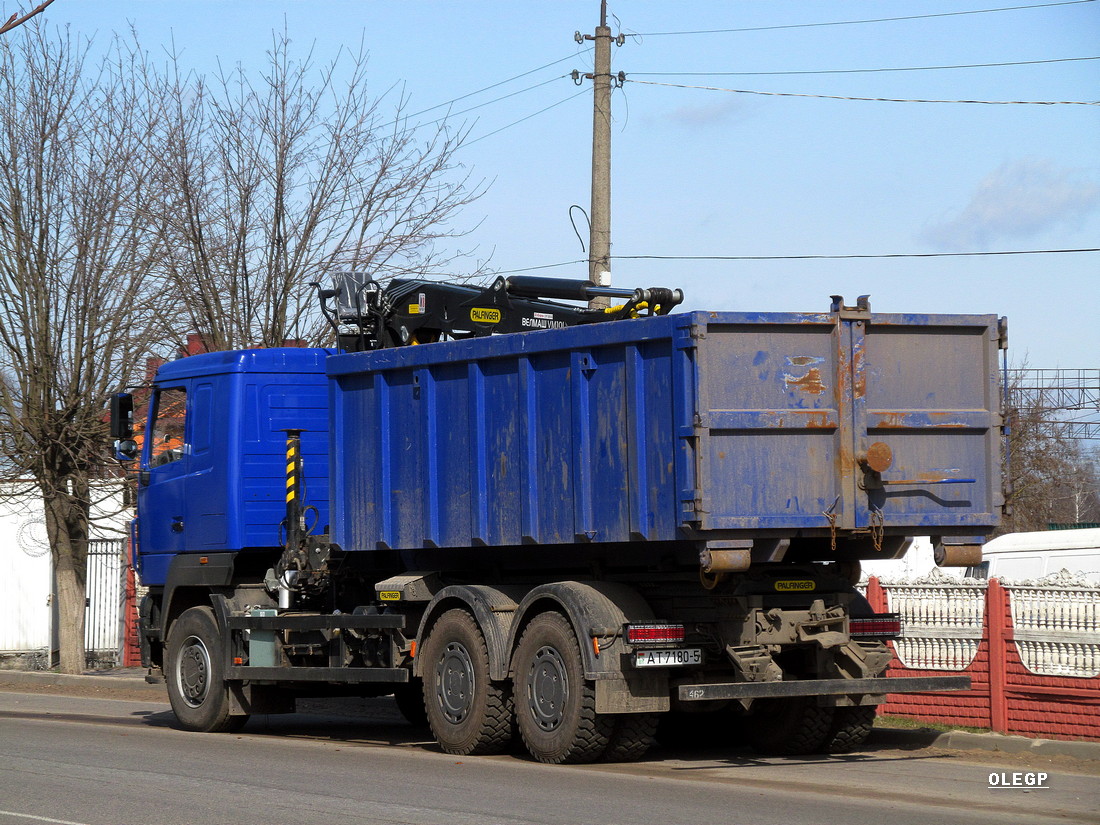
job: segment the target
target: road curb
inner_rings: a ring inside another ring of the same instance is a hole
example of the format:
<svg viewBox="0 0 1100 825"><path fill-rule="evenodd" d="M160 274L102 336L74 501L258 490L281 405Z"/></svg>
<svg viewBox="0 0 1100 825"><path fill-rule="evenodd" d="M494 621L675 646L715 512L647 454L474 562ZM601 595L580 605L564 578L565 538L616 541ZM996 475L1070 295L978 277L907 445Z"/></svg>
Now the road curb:
<svg viewBox="0 0 1100 825"><path fill-rule="evenodd" d="M150 684L145 681L145 673L143 669L128 669L124 671L90 672L78 675L39 671L0 670L0 685L5 686L35 685L46 686L96 687L135 690L161 696L166 692L163 684Z"/></svg>
<svg viewBox="0 0 1100 825"><path fill-rule="evenodd" d="M900 749L933 748L940 749L997 752L1012 754L1024 753L1042 756L1067 756L1075 758L1100 761L1100 742L1077 740L1058 740L992 733L977 733L957 730L941 731L926 728L912 729L881 727L875 726L868 742Z"/></svg>
<svg viewBox="0 0 1100 825"><path fill-rule="evenodd" d="M937 740L936 747L966 750L983 750L1007 753L1026 753L1045 756L1067 756L1081 759L1100 760L1100 743L1096 742L1077 740L1034 739L1021 736L1009 736L993 733L976 733L961 731L949 731Z"/></svg>

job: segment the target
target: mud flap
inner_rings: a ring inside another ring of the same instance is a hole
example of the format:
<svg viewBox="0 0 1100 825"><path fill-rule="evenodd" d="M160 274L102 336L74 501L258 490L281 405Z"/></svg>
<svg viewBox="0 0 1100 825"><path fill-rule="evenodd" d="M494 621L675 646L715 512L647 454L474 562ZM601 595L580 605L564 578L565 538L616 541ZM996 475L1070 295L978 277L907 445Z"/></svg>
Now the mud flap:
<svg viewBox="0 0 1100 825"><path fill-rule="evenodd" d="M670 710L671 702L667 673L644 673L595 680L595 710L599 714L642 713L656 713Z"/></svg>

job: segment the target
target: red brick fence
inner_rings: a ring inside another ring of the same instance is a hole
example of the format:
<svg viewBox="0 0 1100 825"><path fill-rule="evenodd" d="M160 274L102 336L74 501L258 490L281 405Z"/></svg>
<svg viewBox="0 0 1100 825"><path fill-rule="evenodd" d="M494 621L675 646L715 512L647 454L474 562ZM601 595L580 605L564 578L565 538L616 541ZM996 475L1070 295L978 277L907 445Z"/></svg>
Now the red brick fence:
<svg viewBox="0 0 1100 825"><path fill-rule="evenodd" d="M1034 584L1003 584L996 579L985 581L934 578L915 583L883 584L871 577L866 596L877 612L901 612L905 630L893 644L895 657L889 669L889 676L941 675L960 672L971 676L971 690L936 694L890 694L879 712L923 721L988 728L997 732L1047 738L1100 740L1100 588L1066 578Z"/></svg>

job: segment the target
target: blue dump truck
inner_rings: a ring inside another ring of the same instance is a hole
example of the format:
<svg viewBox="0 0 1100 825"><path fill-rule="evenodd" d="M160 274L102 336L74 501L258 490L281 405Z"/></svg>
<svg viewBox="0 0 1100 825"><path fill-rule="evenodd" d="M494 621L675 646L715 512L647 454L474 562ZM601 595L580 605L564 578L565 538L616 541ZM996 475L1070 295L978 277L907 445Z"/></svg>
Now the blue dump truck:
<svg viewBox="0 0 1100 825"><path fill-rule="evenodd" d="M901 557L913 535L932 535L941 565L975 565L1002 509L1000 351L1006 344L1006 323L995 316L873 314L866 299L817 313L668 312L680 295L638 290L619 308L589 310L546 299L591 297L598 289L500 280L486 291L413 282L320 293L341 341L341 349L278 348L202 354L166 363L155 376L143 438L132 434L133 398L121 393L113 402L113 433L122 456L138 460L132 560L148 593L140 609L143 655L154 676L162 672L178 723L197 732L235 730L252 714L292 712L299 696L393 694L406 717L427 721L442 750L461 755L500 752L518 735L534 759L548 763L637 760L653 742L658 724L671 731L698 718L738 717L752 745L765 752L790 754L851 751L864 740L885 693L965 689L967 677L883 678L899 617L875 613L855 588L862 560Z"/></svg>

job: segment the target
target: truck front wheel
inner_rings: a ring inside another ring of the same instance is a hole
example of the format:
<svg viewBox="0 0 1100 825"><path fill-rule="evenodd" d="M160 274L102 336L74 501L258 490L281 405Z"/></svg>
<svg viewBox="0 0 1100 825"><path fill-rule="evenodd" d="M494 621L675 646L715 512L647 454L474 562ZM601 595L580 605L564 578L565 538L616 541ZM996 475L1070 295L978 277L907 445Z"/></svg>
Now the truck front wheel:
<svg viewBox="0 0 1100 825"><path fill-rule="evenodd" d="M206 732L220 732L238 730L249 718L244 715L231 715L229 692L223 676L222 645L221 635L212 608L199 606L191 608L182 613L169 630L166 646L165 675L170 702L175 716L185 729Z"/></svg>
<svg viewBox="0 0 1100 825"><path fill-rule="evenodd" d="M423 677L423 692L426 715L434 736L445 752L457 755L500 753L512 739L513 719L511 693L507 685L490 681L488 654L484 638L470 614L461 609L453 609L443 614L430 630L420 655Z"/></svg>
<svg viewBox="0 0 1100 825"><path fill-rule="evenodd" d="M595 714L595 688L585 680L579 645L569 622L558 613L548 612L536 616L524 631L512 662L517 690L517 720L519 731L530 754L538 761L553 764L590 762L599 758L607 749L614 730L613 717Z"/></svg>

